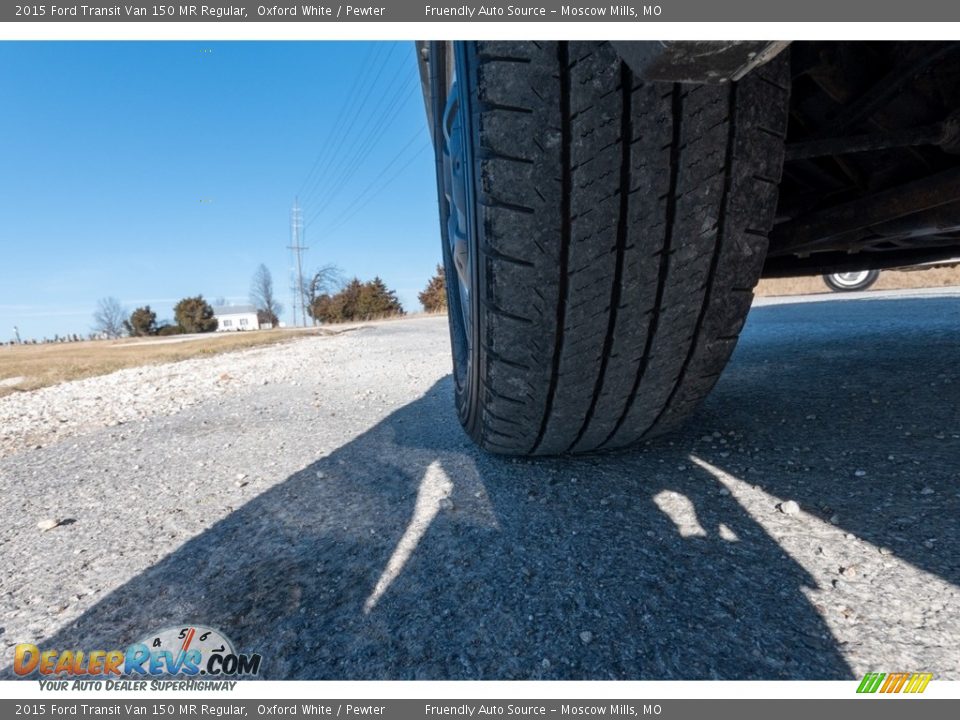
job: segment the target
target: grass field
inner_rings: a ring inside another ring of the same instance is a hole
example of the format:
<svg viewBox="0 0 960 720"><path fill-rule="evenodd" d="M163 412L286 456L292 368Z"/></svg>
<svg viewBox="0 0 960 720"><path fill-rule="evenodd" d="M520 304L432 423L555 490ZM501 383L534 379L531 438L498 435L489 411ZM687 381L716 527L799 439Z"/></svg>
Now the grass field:
<svg viewBox="0 0 960 720"><path fill-rule="evenodd" d="M9 346L0 346L0 397L15 392L34 389L72 380L106 374L120 369L150 364L170 362L283 342L307 334L322 332L317 330L276 329L241 333L223 333L198 336L174 336L163 338L131 338L109 341L89 341L73 343Z"/></svg>

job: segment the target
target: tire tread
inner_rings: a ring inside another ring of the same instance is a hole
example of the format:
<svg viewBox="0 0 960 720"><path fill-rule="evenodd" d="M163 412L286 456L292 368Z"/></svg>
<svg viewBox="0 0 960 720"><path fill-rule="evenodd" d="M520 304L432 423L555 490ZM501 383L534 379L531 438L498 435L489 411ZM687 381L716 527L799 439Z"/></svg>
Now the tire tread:
<svg viewBox="0 0 960 720"><path fill-rule="evenodd" d="M484 446L498 453L547 455L625 446L672 429L690 414L712 388L738 339L766 251L781 172L789 79L785 58L777 58L734 85L669 85L639 82L606 42L467 43L475 72L471 88L478 101L474 109L480 281L479 326L481 350L478 423L468 431Z"/></svg>

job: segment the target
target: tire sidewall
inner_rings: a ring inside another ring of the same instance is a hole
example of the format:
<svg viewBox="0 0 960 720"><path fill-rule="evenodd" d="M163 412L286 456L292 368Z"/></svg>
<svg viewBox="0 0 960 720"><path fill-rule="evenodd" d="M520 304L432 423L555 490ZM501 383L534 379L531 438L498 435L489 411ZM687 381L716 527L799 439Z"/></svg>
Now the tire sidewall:
<svg viewBox="0 0 960 720"><path fill-rule="evenodd" d="M462 317L459 278L451 250L447 223L450 209L445 197L443 176L444 128L443 109L446 103L448 83L444 73L432 79L432 96L441 98L438 113L435 105L434 126L438 171L438 191L441 209L441 226L443 261L448 309L448 320L453 360L453 372L456 406L461 424L472 437L478 438L481 365L480 325L483 321L479 299L484 289L480 286L479 259L479 242L477 222L477 194L478 171L476 159L477 136L476 125L476 65L472 43L456 42L452 43L436 43L435 46L445 46L445 52L453 52L457 79L453 92L457 93L458 105L457 111L463 134L468 220L467 240L471 258L470 327L466 328Z"/></svg>

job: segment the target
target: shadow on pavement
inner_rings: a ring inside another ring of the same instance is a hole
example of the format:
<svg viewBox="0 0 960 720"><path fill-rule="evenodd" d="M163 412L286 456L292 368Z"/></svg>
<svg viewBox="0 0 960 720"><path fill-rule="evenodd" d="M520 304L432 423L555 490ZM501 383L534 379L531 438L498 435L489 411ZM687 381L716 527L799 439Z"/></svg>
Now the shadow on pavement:
<svg viewBox="0 0 960 720"><path fill-rule="evenodd" d="M838 526L956 585L960 585L960 405L960 297L933 297L884 300L828 301L754 308L733 363L696 421L722 423L743 434L749 446L762 451L749 461L755 471L744 477L775 495L794 498L807 510L828 519L836 515ZM701 456L726 469L724 460L705 450Z"/></svg>
<svg viewBox="0 0 960 720"><path fill-rule="evenodd" d="M711 678L848 678L852 675L826 625L803 592L814 582L709 474L688 462L691 454L824 516L838 514L841 526L957 583L957 518L929 499L954 496L957 461L956 413L959 385L958 301L910 300L918 321L884 325L885 301L757 308L735 358L714 394L684 432L634 452L572 459L513 461L479 453L462 434L452 409L449 377L345 446L265 492L108 596L71 626L44 642L47 647L118 647L156 629L192 621L221 629L244 651L263 653L266 677L314 679ZM684 536L655 500L666 490L682 494L691 502L704 533ZM744 450L704 442L702 435L715 430L740 437ZM720 524L740 537L737 543L721 538ZM926 536L937 537L937 553L924 550Z"/></svg>

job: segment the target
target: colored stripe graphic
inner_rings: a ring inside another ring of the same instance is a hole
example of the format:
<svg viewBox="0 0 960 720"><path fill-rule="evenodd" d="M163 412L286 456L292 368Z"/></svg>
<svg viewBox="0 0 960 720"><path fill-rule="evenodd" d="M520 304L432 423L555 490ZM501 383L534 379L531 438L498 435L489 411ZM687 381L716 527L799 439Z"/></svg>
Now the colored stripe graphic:
<svg viewBox="0 0 960 720"><path fill-rule="evenodd" d="M932 678L932 673L918 673L914 675L905 692L912 693L923 693Z"/></svg>
<svg viewBox="0 0 960 720"><path fill-rule="evenodd" d="M866 694L878 693L886 694L907 693L914 694L923 693L932 678L932 673L867 673L863 678L856 692Z"/></svg>
<svg viewBox="0 0 960 720"><path fill-rule="evenodd" d="M857 693L872 693L877 691L881 681L885 678L885 673L867 673L864 677L860 685L857 690Z"/></svg>
<svg viewBox="0 0 960 720"><path fill-rule="evenodd" d="M910 675L907 673L899 673L897 679L891 686L888 692L895 693L899 693Z"/></svg>

